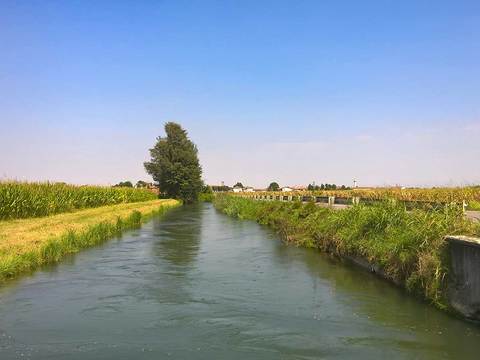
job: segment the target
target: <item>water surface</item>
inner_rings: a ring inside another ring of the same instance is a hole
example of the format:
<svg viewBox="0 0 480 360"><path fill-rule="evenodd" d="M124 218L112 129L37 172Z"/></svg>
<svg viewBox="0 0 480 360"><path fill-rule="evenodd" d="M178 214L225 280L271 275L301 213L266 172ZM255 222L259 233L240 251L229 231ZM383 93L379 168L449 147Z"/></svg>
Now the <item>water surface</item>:
<svg viewBox="0 0 480 360"><path fill-rule="evenodd" d="M480 355L480 328L471 324L449 316L405 294L388 283L355 267L339 263L316 251L285 246L272 231L253 222L230 218L215 211L209 203L176 209L136 230L125 233L123 237L72 256L58 266L46 268L0 289L0 359L237 359L478 359Z"/></svg>

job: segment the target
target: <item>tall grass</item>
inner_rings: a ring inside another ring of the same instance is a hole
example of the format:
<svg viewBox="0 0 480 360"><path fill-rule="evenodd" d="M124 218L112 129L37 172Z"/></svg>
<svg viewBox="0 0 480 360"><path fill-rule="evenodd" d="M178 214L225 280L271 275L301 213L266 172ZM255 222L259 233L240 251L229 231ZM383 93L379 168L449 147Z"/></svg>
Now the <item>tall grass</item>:
<svg viewBox="0 0 480 360"><path fill-rule="evenodd" d="M420 210L406 211L404 207L391 202L386 202L367 207L361 205L340 211L316 206L312 203L304 204L297 202L283 202L275 201L269 202L255 201L234 196L220 195L215 198L214 203L217 208L229 215L245 219L250 219L272 227L278 231L287 242L300 246L311 247L343 257L360 258L366 260L388 278L403 286L409 291L429 300L441 308L446 308L448 304L446 298L446 277L448 272L444 236L457 234L470 235L480 235L480 226L465 219L459 206L451 205L438 210L426 211Z"/></svg>
<svg viewBox="0 0 480 360"><path fill-rule="evenodd" d="M201 202L213 202L214 196L214 194L212 193L200 193L198 196L198 200Z"/></svg>
<svg viewBox="0 0 480 360"><path fill-rule="evenodd" d="M156 199L157 197L153 192L143 189L102 187L94 186L77 186L60 183L33 183L10 181L5 182L0 182L0 220L21 218L40 217L59 213L68 212L78 209L92 208L107 205L144 201Z"/></svg>

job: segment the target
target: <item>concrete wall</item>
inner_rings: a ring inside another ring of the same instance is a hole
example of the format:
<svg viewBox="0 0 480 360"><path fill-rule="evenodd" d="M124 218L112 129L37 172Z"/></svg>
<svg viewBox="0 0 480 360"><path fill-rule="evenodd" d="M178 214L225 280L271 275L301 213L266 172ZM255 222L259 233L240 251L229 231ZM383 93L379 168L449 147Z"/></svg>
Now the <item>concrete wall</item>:
<svg viewBox="0 0 480 360"><path fill-rule="evenodd" d="M451 306L466 317L471 319L480 320L480 239L463 236L449 236L445 239L448 243L450 260L450 267L448 287L448 296Z"/></svg>

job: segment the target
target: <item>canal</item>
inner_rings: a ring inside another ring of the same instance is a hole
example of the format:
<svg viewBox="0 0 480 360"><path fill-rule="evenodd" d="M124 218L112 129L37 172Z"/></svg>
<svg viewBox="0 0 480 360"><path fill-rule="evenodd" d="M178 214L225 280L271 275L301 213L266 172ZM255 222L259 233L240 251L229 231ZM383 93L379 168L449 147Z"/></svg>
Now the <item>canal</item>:
<svg viewBox="0 0 480 360"><path fill-rule="evenodd" d="M0 288L0 359L266 359L478 359L480 351L480 327L449 316L413 298L386 282L353 266L342 264L316 251L285 246L272 231L253 222L230 218L216 211L210 203L176 209L136 230L125 233L122 237L70 257L57 266L48 267Z"/></svg>

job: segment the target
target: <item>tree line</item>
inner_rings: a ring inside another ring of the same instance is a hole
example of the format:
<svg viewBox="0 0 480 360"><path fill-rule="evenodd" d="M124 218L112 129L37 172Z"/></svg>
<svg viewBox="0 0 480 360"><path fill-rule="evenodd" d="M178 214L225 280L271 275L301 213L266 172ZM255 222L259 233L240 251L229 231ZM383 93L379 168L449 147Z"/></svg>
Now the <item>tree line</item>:
<svg viewBox="0 0 480 360"><path fill-rule="evenodd" d="M140 180L136 182L135 187L131 181L122 181L112 186L115 187L125 187L134 188L132 187L139 188L145 188L151 185L150 183Z"/></svg>

